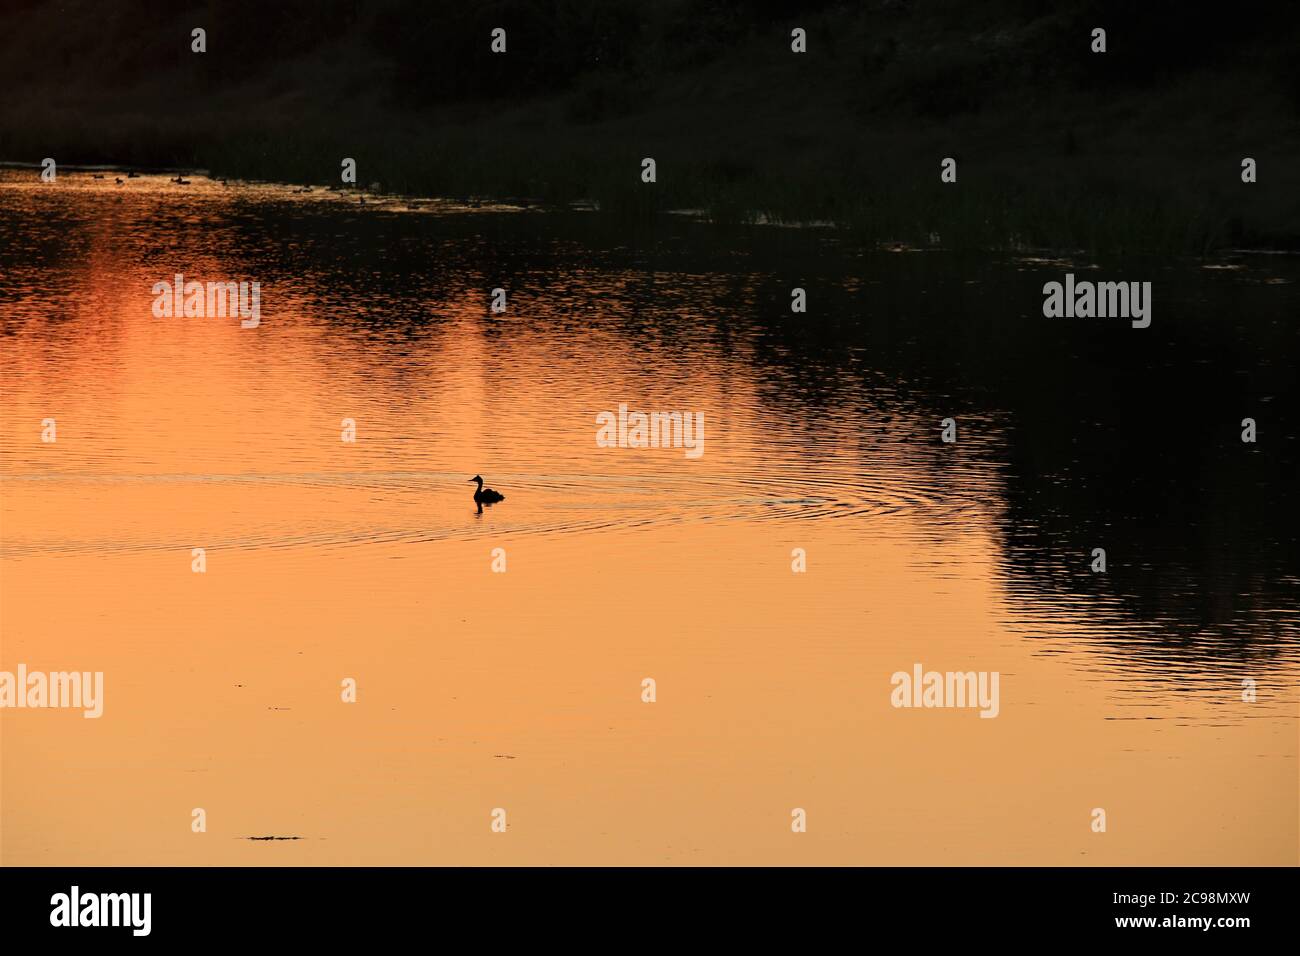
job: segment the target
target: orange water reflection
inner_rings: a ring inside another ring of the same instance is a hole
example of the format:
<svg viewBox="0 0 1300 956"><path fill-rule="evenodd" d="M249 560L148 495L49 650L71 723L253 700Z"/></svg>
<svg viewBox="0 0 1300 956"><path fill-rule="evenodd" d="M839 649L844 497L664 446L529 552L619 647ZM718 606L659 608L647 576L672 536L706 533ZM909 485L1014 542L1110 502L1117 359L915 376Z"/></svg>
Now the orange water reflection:
<svg viewBox="0 0 1300 956"><path fill-rule="evenodd" d="M512 293L506 320L488 314L493 257L455 259L488 239L427 245L431 275L392 281L344 263L299 262L292 215L279 236L278 268L248 243L241 222L293 201L274 192L236 198L212 184L182 196L147 178L129 196L81 182L91 196L53 201L4 173L0 214L25 220L35 247L30 272L10 271L5 299L0 527L0 668L103 670L107 686L103 719L62 711L3 711L1 860L6 864L993 863L1295 864L1297 856L1295 647L1253 665L1168 671L1124 665L1093 605L1024 593L1006 573L1003 453L1008 423L997 409L964 415L957 446L937 442L938 417L888 381L854 384L856 403L818 403L748 317L762 306L760 277L745 270L650 275L635 269L545 262ZM1001 716L983 721L971 710L898 711L889 705L890 674L920 661L928 668L1001 672ZM236 319L153 319L151 285L179 270L196 279L262 281L262 325L243 331ZM706 452L597 448L595 416L624 402L637 409L703 412ZM508 500L476 516L466 479L480 472ZM1244 673L1259 678L1259 701L1239 701ZM400 256L402 237L380 232L380 255ZM489 831L492 808L507 808L509 832ZM790 832L793 807L808 810L808 833ZM1092 808L1107 809L1108 833L1090 832ZM340 680L357 680L358 702L340 702ZM207 573L191 573L193 547L207 548ZM642 678L657 680L658 702L641 703ZM57 419L58 442L40 442L44 418ZM190 832L194 807L206 809L208 832ZM509 571L493 574L491 550L505 548ZM339 440L344 418L356 420L357 443ZM806 550L807 573L791 573L794 548ZM248 842L268 834L302 836L295 842Z"/></svg>

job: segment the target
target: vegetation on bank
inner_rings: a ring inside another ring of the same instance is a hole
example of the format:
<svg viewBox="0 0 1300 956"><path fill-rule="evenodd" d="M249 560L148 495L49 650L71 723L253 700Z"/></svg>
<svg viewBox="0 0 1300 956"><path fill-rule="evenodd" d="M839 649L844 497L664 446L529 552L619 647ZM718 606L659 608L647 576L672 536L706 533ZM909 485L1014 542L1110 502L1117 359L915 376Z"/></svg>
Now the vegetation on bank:
<svg viewBox="0 0 1300 956"><path fill-rule="evenodd" d="M940 242L954 248L1024 247L1198 254L1239 246L1300 247L1300 14L1290 5L1238 3L1231 16L1202 14L1177 3L913 0L754 2L730 0L503 0L475 4L401 0L295 0L273 5L244 0L178 8L142 0L27 2L0 12L0 32L13 56L0 57L0 159L207 168L215 175L319 184L337 182L342 157L356 158L360 182L407 194L595 202L614 222L643 221L670 209L700 209L715 221L833 222L864 242ZM495 25L507 28L507 54L491 54L488 36ZM1107 27L1108 52L1090 53L1090 33L1097 24ZM1259 182L1242 184L1239 165L1245 155L1257 159ZM207 24L207 53L190 53L190 30ZM943 157L958 162L957 184L939 182ZM808 53L791 53L790 30L807 30ZM657 183L641 183L642 158L657 162Z"/></svg>

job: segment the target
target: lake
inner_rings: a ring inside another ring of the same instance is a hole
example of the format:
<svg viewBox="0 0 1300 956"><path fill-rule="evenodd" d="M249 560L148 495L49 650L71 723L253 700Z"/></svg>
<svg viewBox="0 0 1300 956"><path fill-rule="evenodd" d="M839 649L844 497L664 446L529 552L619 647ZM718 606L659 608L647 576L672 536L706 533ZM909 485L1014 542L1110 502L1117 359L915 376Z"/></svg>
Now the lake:
<svg viewBox="0 0 1300 956"><path fill-rule="evenodd" d="M61 171L56 184L15 168L0 174L0 669L103 672L103 716L29 708L0 711L3 864L1004 864L1296 864L1300 551L1294 503L1298 256L1242 254L1211 261L968 254L933 245L862 250L830 230L707 225L687 217L608 223L600 213L353 195L253 184ZM1044 318L1042 285L1067 275L1152 283L1150 327L1115 318ZM916 668L1000 675L996 720L971 707L895 707L893 676ZM154 316L155 285L179 275L198 282L259 282L260 318ZM702 450L598 442L598 417L621 410L702 415ZM479 512L472 498L476 474L506 499Z"/></svg>

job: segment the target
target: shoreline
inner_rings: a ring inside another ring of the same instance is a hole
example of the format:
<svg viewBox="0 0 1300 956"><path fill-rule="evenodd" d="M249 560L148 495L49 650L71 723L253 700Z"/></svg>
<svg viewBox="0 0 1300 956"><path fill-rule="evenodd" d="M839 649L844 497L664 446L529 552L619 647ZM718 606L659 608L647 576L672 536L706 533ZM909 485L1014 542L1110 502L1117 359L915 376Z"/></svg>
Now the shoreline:
<svg viewBox="0 0 1300 956"><path fill-rule="evenodd" d="M414 211L427 204L446 203L465 207L457 212L472 213L513 212L588 213L609 221L624 218L622 209L605 209L598 198L586 198L558 201L541 197L477 195L462 196L390 191L379 183L326 185L319 180L307 182L273 178L218 177L210 168L190 166L149 166L121 163L59 163L58 169L75 173L135 173L138 178L167 175L194 176L233 186L281 187L291 194L301 193L305 186L324 195L369 197L373 209L388 211ZM1088 255L1209 260L1258 255L1300 256L1300 236L1290 237L1281 245L1221 246L1197 252L1137 248L1118 250L1083 245L1018 243L1008 242L970 246L953 246L933 241L933 234L925 239L910 239L900 235L862 238L862 246L885 252L949 252L1041 254L1055 256ZM849 219L799 218L768 214L758 205L753 208L732 211L732 216L720 219L711 207L659 208L644 209L636 218L653 222L682 221L715 226L741 226L826 232L850 239L857 225ZM0 158L0 170L41 170L41 163Z"/></svg>

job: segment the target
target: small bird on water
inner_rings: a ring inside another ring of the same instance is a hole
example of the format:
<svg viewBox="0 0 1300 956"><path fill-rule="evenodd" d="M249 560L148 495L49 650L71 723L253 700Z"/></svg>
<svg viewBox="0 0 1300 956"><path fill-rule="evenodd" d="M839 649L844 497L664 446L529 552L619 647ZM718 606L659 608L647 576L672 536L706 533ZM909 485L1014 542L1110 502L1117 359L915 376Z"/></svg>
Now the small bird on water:
<svg viewBox="0 0 1300 956"><path fill-rule="evenodd" d="M477 475L468 480L472 483L477 482L478 487L473 496L473 498L481 511L484 504L493 504L504 500L504 495L492 489L484 487L484 479Z"/></svg>

